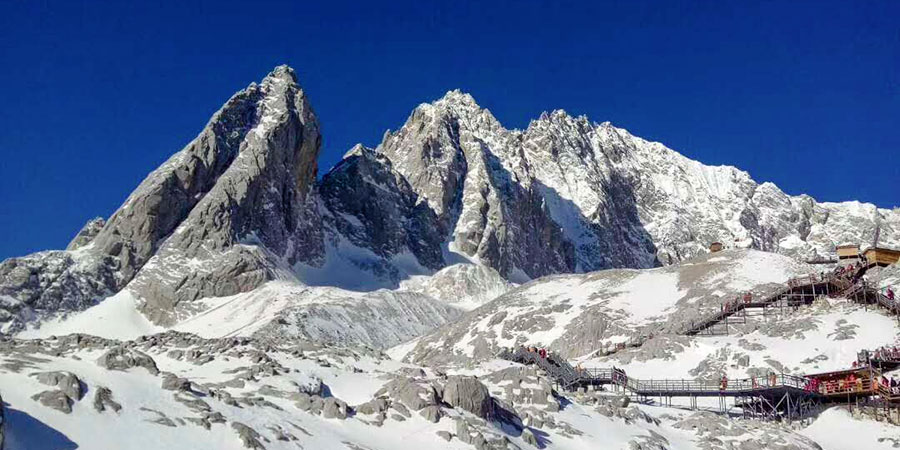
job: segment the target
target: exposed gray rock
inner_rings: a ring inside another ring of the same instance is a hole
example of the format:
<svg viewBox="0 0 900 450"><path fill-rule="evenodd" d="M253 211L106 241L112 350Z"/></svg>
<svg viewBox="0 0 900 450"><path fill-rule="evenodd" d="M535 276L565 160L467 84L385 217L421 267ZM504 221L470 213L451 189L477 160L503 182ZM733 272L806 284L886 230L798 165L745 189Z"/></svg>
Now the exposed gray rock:
<svg viewBox="0 0 900 450"><path fill-rule="evenodd" d="M494 413L494 405L493 400L487 388L476 377L462 376L450 376L444 386L443 395L443 400L447 403L454 407L458 407L484 419L490 419Z"/></svg>
<svg viewBox="0 0 900 450"><path fill-rule="evenodd" d="M8 260L0 264L0 294L12 300L0 305L6 315L0 327L18 330L24 321L39 317L33 313L82 310L129 284L141 301L143 312L156 323L172 324L175 308L181 302L248 291L276 277L278 261L318 263L324 253L322 228L312 193L316 178L316 161L321 142L317 121L292 69L284 66L277 68L259 84L254 83L233 96L212 118L196 139L149 175L103 226L93 221L71 244L72 251L46 252Z"/></svg>
<svg viewBox="0 0 900 450"><path fill-rule="evenodd" d="M173 394L173 398L178 402L184 405L195 412L202 414L212 412L210 405L195 395L189 393L177 392Z"/></svg>
<svg viewBox="0 0 900 450"><path fill-rule="evenodd" d="M63 392L59 390L47 390L32 396L31 398L43 405L67 414L72 412L72 408L73 400Z"/></svg>
<svg viewBox="0 0 900 450"><path fill-rule="evenodd" d="M93 405L97 412L104 412L107 407L117 413L123 408L120 404L113 400L113 395L110 389L106 387L100 386L96 388L94 396Z"/></svg>
<svg viewBox="0 0 900 450"><path fill-rule="evenodd" d="M317 263L323 255L321 225L312 192L316 176L316 161L321 143L317 120L293 70L282 65L268 75L259 85L253 84L233 97L214 117L197 139L147 178L110 222L97 239L99 245L107 230L115 226L172 232L158 247L139 247L132 253L139 260L152 255L130 286L143 301L141 310L153 321L163 325L173 324L175 309L180 303L206 297L225 296L248 291L277 276L281 260L291 265L301 262ZM155 209L157 197L165 199L166 212L173 220L155 229L144 225L147 208ZM152 236L145 241L158 242Z"/></svg>
<svg viewBox="0 0 900 450"><path fill-rule="evenodd" d="M441 407L437 405L429 405L419 411L419 413L422 417L431 422L436 423L440 421L441 417L443 417L443 412Z"/></svg>
<svg viewBox="0 0 900 450"><path fill-rule="evenodd" d="M79 378L74 374L70 372L58 371L42 372L33 374L40 383L57 388L74 401L80 401L84 394L84 389L83 384Z"/></svg>
<svg viewBox="0 0 900 450"><path fill-rule="evenodd" d="M126 370L135 367L143 367L153 375L157 375L159 371L153 358L142 352L121 346L117 346L109 350L100 357L97 361L98 365L110 370Z"/></svg>
<svg viewBox="0 0 900 450"><path fill-rule="evenodd" d="M176 376L173 374L169 374L164 377L162 381L161 388L165 390L182 391L190 391L192 383L188 379Z"/></svg>
<svg viewBox="0 0 900 450"><path fill-rule="evenodd" d="M413 410L418 411L430 405L438 405L440 398L434 386L428 382L406 377L398 377L389 382L380 390L376 393L376 397L385 394L394 400L403 404Z"/></svg>
<svg viewBox="0 0 900 450"><path fill-rule="evenodd" d="M324 398L322 409L322 417L329 418L346 419L348 415L348 405L343 401L333 397Z"/></svg>
<svg viewBox="0 0 900 450"><path fill-rule="evenodd" d="M374 399L359 405L354 408L354 409L358 414L369 415L384 413L390 407L390 403L387 399L383 398L374 398Z"/></svg>
<svg viewBox="0 0 900 450"><path fill-rule="evenodd" d="M436 432L437 435L443 439L448 442L452 440L452 434L449 432L444 430L440 430Z"/></svg>
<svg viewBox="0 0 900 450"><path fill-rule="evenodd" d="M12 333L21 330L26 322L39 319L58 312L85 310L119 289L114 260L110 257L103 257L90 254L61 251L45 251L22 257L8 259L0 263L0 332Z"/></svg>
<svg viewBox="0 0 900 450"><path fill-rule="evenodd" d="M96 217L86 223L83 227L68 245L65 249L70 251L79 249L91 243L100 232L107 222L101 217Z"/></svg>
<svg viewBox="0 0 900 450"><path fill-rule="evenodd" d="M240 422L231 422L231 427L236 431L244 446L245 447L250 449L259 450L266 449L260 441L261 435L254 429Z"/></svg>
<svg viewBox="0 0 900 450"><path fill-rule="evenodd" d="M613 268L643 268L669 264L706 254L711 241L730 242L801 258L831 255L835 243L866 239L879 230L882 246L900 247L900 210L879 209L873 205L820 203L807 196L789 196L770 183L757 183L745 172L728 166L707 167L659 144L636 137L625 130L558 111L541 115L524 130L507 130L469 95L454 90L435 102L418 106L400 129L387 133L375 150L357 146L317 184L315 162L322 141L316 117L292 69L283 66L229 98L193 141L150 174L105 224L100 220L91 221L70 244L70 250L43 252L0 262L0 333L20 330L25 322L63 312L83 310L127 286L140 300L140 308L155 324L170 325L203 309L194 300L251 291L270 280L304 278L303 268L322 268L328 254L395 286L408 276L409 265L394 262L409 253L422 268L441 269L463 260L444 248L478 259L508 280L522 282L545 275ZM597 315L598 323L574 322L568 352L587 354L585 343L618 332L614 318ZM325 253L343 244L371 251L335 252ZM473 285L447 283L469 294ZM479 349L490 354L487 336ZM496 323L509 320L494 310ZM537 319L529 327L550 326Z"/></svg>
<svg viewBox="0 0 900 450"><path fill-rule="evenodd" d="M426 267L439 270L444 264L440 248L445 232L435 213L426 204L419 202L419 198L404 177L392 169L390 160L383 155L358 144L330 171L322 179L319 190L326 207L331 213L324 218L331 226L357 246L370 249L376 254L386 259L408 250Z"/></svg>

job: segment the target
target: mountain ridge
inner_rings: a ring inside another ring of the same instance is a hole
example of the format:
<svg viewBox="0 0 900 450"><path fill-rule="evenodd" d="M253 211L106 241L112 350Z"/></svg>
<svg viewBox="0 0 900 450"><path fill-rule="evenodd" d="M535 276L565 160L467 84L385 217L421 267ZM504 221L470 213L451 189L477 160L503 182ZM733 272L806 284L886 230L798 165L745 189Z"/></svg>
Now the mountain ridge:
<svg viewBox="0 0 900 450"><path fill-rule="evenodd" d="M199 312L198 300L247 293L274 279L304 285L326 285L360 291L399 287L405 279L429 275L457 263L475 263L497 271L504 279L518 283L550 274L588 272L610 268L647 268L671 264L705 253L710 243L717 240L731 247L760 249L803 259L830 255L835 245L873 235L878 228L884 245L900 246L900 213L857 202L819 203L806 195L788 196L772 183L757 183L746 172L731 166L708 166L688 158L658 142L649 142L607 122L598 123L557 110L543 113L523 130L507 130L487 109L480 107L471 95L455 89L434 102L417 105L401 128L387 132L376 147L356 146L319 179L317 160L322 141L317 118L292 68L280 65L259 83L253 83L230 98L191 142L150 174L107 221L91 221L73 241L73 250L42 252L0 262L0 322L4 331L20 329L24 323L45 315L82 310L125 288L135 294L142 312L156 324L170 326Z"/></svg>

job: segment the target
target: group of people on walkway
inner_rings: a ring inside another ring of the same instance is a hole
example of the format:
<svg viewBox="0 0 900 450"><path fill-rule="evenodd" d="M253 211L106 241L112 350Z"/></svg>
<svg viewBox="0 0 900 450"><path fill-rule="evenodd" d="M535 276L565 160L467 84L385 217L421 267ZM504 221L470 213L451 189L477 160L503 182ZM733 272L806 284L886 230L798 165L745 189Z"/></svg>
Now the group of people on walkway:
<svg viewBox="0 0 900 450"><path fill-rule="evenodd" d="M845 278L853 284L857 283L862 275L861 270L864 266L861 261L857 261L855 264L851 264L844 266L839 265L835 268L834 273L836 276Z"/></svg>
<svg viewBox="0 0 900 450"><path fill-rule="evenodd" d="M750 377L750 386L746 386L746 380L739 380L738 383L737 389L744 389L748 388L757 389L767 387L774 387L778 385L778 375L774 372L769 372L767 376ZM719 390L728 390L729 382L727 375L722 375L719 385Z"/></svg>
<svg viewBox="0 0 900 450"><path fill-rule="evenodd" d="M889 378L882 376L880 380L880 385L890 390L891 394L900 394L900 382L893 375Z"/></svg>
<svg viewBox="0 0 900 450"><path fill-rule="evenodd" d="M726 312L735 311L739 309L742 304L746 306L752 303L753 299L753 293L748 291L738 296L733 299L722 304L722 313Z"/></svg>
<svg viewBox="0 0 900 450"><path fill-rule="evenodd" d="M862 392L866 386L866 377L859 376L857 373L852 372L848 374L840 377L825 380L813 379L810 381L814 382L813 390L823 394Z"/></svg>
<svg viewBox="0 0 900 450"><path fill-rule="evenodd" d="M526 352L535 354L542 359L547 359L550 355L550 351L545 348L529 346L524 348Z"/></svg>
<svg viewBox="0 0 900 450"><path fill-rule="evenodd" d="M873 351L871 355L871 359L886 361L900 361L900 348L896 347L897 346L891 347L883 346Z"/></svg>

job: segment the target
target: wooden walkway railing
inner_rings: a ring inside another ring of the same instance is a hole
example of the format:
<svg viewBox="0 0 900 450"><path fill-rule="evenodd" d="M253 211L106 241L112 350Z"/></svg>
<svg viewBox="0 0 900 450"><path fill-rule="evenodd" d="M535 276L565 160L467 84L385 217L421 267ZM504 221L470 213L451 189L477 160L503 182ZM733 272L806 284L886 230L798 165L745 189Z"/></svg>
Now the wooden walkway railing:
<svg viewBox="0 0 900 450"><path fill-rule="evenodd" d="M886 296L869 286L863 281L853 282L853 280L861 280L861 276L872 265L859 267L856 272L844 274L829 273L825 274L813 274L789 279L784 288L764 297L761 301L727 303L723 305L723 310L712 313L706 317L688 324L681 334L690 335L696 335L720 323L725 322L727 335L727 322L729 318L742 313L749 309L760 308L768 308L774 305L783 303L789 307L794 307L804 304L809 304L820 295L828 295L834 297L845 297L858 301L868 303L870 299L875 303L883 307L900 319L900 303L889 300ZM799 299L791 299L796 291L804 292L811 291L813 295L801 294Z"/></svg>
<svg viewBox="0 0 900 450"><path fill-rule="evenodd" d="M573 367L566 361L553 356L543 358L536 352L521 348L513 351L506 350L497 355L501 358L525 364L533 364L543 369L562 389L569 390L582 386L597 385L618 385L638 395L675 397L682 396L741 396L768 391L789 389L801 391L811 391L809 380L802 377L785 374L774 374L768 377L761 377L729 380L724 384L720 381L709 381L685 379L656 379L642 380L628 377L625 372L614 368L599 368L585 369Z"/></svg>

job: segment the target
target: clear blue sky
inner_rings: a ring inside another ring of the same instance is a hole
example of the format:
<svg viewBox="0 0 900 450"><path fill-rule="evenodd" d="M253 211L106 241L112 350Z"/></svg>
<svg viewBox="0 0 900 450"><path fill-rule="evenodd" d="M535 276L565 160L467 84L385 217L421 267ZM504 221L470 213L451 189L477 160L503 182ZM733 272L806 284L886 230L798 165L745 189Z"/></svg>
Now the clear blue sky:
<svg viewBox="0 0 900 450"><path fill-rule="evenodd" d="M319 173L327 171L354 142L376 145L386 129L399 127L414 107L457 87L470 93L510 128L521 128L545 110L561 108L599 122L607 120L706 163L738 165L759 181L773 181L790 194L809 193L819 200L859 199L885 207L900 206L900 2L825 1L681 2L507 2L392 1L379 5L336 1L248 2L56 2L2 0L0 23L1 98L0 103L0 259L43 249L63 247L88 218L110 215L147 173L192 139L228 96L285 62L297 70L319 116L325 137ZM841 177L858 169L872 169L858 174L852 181Z"/></svg>

